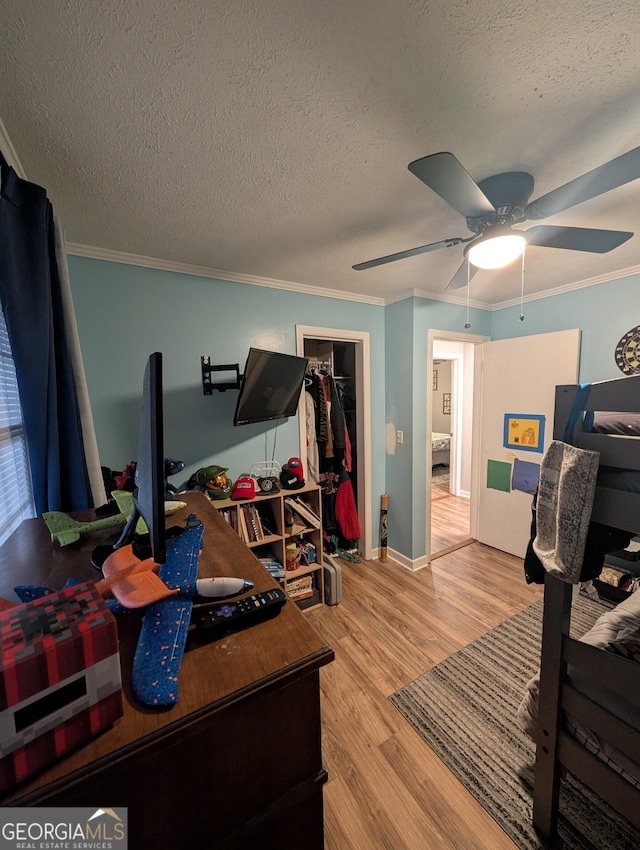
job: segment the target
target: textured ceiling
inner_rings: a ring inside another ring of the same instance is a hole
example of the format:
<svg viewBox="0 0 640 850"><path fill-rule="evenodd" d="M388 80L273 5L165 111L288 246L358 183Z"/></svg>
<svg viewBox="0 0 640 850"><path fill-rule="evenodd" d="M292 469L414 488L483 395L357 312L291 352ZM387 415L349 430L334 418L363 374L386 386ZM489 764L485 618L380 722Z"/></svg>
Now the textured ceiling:
<svg viewBox="0 0 640 850"><path fill-rule="evenodd" d="M391 300L416 291L442 293L462 260L462 245L365 271L352 271L352 264L446 238L470 235L462 218L406 169L409 161L441 150L452 151L476 180L501 171L524 170L536 176L534 198L640 144L640 3L634 0L393 0L269 0L261 3L248 0L4 0L0 6L0 118L28 179L45 186L74 248L85 246L261 278ZM606 256L534 247L527 252L527 291L536 292L636 270L640 260L640 180L543 222L636 231L636 237ZM518 264L500 272L478 272L471 285L475 303L499 304L518 297L521 273Z"/></svg>

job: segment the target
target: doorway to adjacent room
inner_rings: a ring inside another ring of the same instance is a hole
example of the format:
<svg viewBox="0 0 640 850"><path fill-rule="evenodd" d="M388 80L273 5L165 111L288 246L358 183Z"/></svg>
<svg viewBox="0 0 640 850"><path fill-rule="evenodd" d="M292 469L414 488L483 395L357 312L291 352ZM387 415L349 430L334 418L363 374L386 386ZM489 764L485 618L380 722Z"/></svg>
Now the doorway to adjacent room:
<svg viewBox="0 0 640 850"><path fill-rule="evenodd" d="M453 387L459 388L458 363L456 359L434 357L431 386L432 416L431 451L431 560L470 543L470 496L456 494L455 482L451 475L451 454L455 451L460 435L456 433L454 410L459 404L457 397L453 398Z"/></svg>
<svg viewBox="0 0 640 850"><path fill-rule="evenodd" d="M428 354L427 421L428 444L427 449L427 550L430 561L472 542L471 527L471 493L472 465L475 347L488 339L484 336L432 330L429 334Z"/></svg>

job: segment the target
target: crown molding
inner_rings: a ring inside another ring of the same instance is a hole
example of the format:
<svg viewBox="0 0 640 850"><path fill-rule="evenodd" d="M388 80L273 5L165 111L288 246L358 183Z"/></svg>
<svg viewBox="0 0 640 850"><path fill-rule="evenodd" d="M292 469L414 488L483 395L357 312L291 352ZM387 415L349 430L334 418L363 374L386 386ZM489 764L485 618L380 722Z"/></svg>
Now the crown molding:
<svg viewBox="0 0 640 850"><path fill-rule="evenodd" d="M261 286L322 297L326 297L378 306L387 306L413 297L458 305L492 312L519 305L520 297L493 304L472 299L468 303L466 297L420 289L407 290L390 298L368 296L293 282L205 267L73 243L67 243L67 253L77 256L208 278ZM640 264L634 266L538 292L526 294L524 299L525 303L640 274ZM0 120L0 143L3 151L14 151L10 143L5 149L3 127Z"/></svg>
<svg viewBox="0 0 640 850"><path fill-rule="evenodd" d="M525 295L524 299L525 303L546 298L597 285L622 279L633 275L640 274L640 265L636 265L601 275L583 279L572 283ZM495 304L487 308L493 311L519 305L521 298L517 298Z"/></svg>
<svg viewBox="0 0 640 850"><path fill-rule="evenodd" d="M358 302L379 306L385 306L385 299L311 286L290 281L285 281L247 274L241 274L234 272L122 252L74 243L67 243L67 253L77 256L196 276L261 286L305 294Z"/></svg>
<svg viewBox="0 0 640 850"><path fill-rule="evenodd" d="M627 277L640 274L640 264L633 266L577 281L549 289L531 293L524 295L524 302L526 303L547 298L588 287L618 280ZM445 293L436 293L425 290L415 289L412 294L417 297L466 306L467 300ZM521 301L520 297L495 303L490 303L471 300L468 305L473 308L483 309L491 312L519 305ZM397 298L392 300L402 300L407 297L406 293L402 298ZM394 303L390 299L387 303Z"/></svg>
<svg viewBox="0 0 640 850"><path fill-rule="evenodd" d="M436 293L426 290L418 289L414 289L411 294L415 297L443 302L466 307L468 303L471 308L491 310L491 305L484 302L472 299L468 301L466 297L456 296L450 293Z"/></svg>

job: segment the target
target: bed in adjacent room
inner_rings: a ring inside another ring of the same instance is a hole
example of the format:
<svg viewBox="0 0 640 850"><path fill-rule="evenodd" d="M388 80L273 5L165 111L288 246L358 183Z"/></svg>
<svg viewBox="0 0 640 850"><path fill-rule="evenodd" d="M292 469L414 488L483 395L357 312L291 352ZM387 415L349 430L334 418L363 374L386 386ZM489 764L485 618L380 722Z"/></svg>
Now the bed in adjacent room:
<svg viewBox="0 0 640 850"><path fill-rule="evenodd" d="M451 435L448 433L438 433L434 432L432 435L432 466L441 465L450 466L450 449Z"/></svg>

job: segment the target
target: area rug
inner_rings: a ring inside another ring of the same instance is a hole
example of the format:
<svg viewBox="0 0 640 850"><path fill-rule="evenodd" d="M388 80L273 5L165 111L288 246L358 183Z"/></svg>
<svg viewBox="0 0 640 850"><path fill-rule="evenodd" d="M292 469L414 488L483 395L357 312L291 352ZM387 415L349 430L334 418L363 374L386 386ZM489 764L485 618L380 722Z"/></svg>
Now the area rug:
<svg viewBox="0 0 640 850"><path fill-rule="evenodd" d="M538 670L541 636L542 600L539 600L392 695L390 700L521 850L538 850L544 846L532 827L532 796L535 749L533 743L517 725L516 711L524 693L526 683ZM561 783L560 812L557 847L566 850L637 850L640 846L640 833L568 773ZM603 605L582 595L573 605L572 634L577 637L587 631L603 611Z"/></svg>

